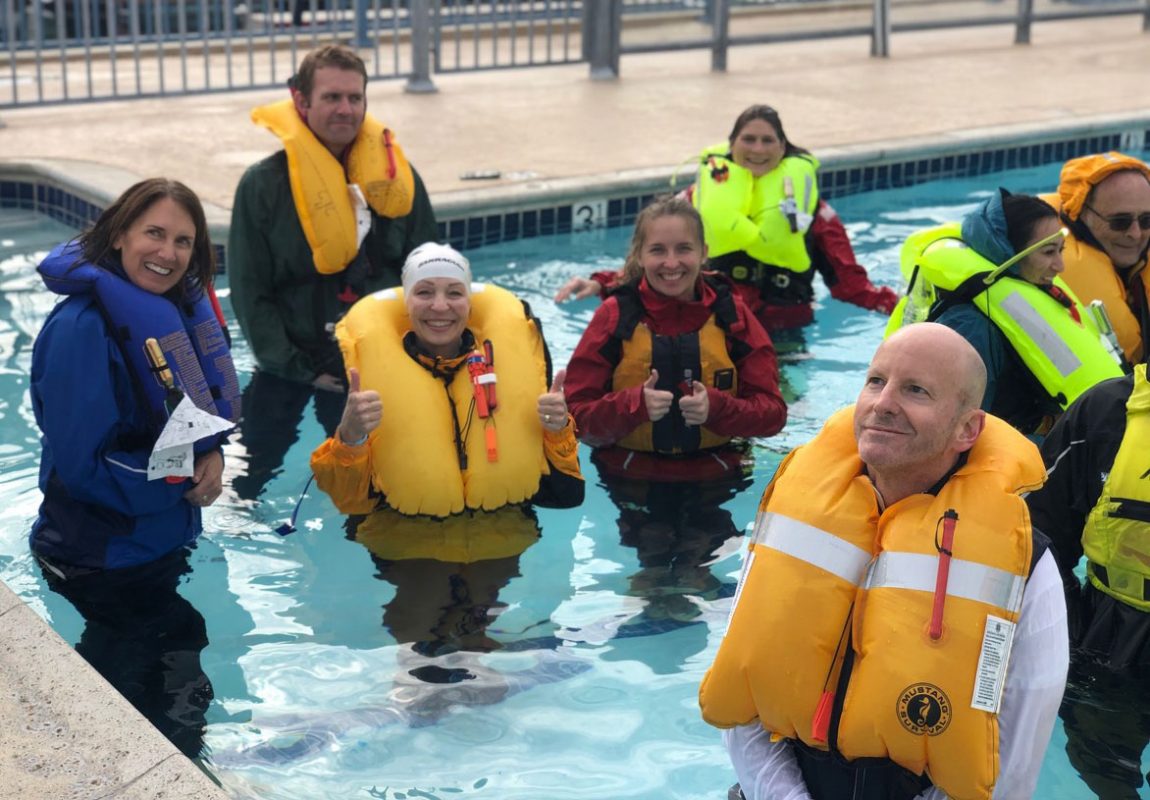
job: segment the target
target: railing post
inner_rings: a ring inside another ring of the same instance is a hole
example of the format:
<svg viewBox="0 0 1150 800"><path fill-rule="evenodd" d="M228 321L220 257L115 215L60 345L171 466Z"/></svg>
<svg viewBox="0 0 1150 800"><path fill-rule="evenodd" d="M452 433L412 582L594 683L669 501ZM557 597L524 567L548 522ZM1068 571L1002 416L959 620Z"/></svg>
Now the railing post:
<svg viewBox="0 0 1150 800"><path fill-rule="evenodd" d="M373 43L368 35L368 5L367 0L353 0L354 26L353 41L352 43L354 48L364 48L371 47Z"/></svg>
<svg viewBox="0 0 1150 800"><path fill-rule="evenodd" d="M1014 44L1029 44L1031 40L1030 35L1031 31L1033 8L1033 0L1018 0L1018 17L1016 23L1016 28Z"/></svg>
<svg viewBox="0 0 1150 800"><path fill-rule="evenodd" d="M714 15L712 31L713 35L712 48L712 61L711 68L713 72L725 72L727 68L727 59L729 43L730 0L710 0L712 10Z"/></svg>
<svg viewBox="0 0 1150 800"><path fill-rule="evenodd" d="M1146 8L1143 17L1143 32L1150 32L1150 0L1146 0Z"/></svg>
<svg viewBox="0 0 1150 800"><path fill-rule="evenodd" d="M873 15L873 24L871 57L889 57L890 51L891 22L890 17L890 0L874 0Z"/></svg>
<svg viewBox="0 0 1150 800"><path fill-rule="evenodd" d="M585 0L596 7L589 17L590 28L583 33L590 38L588 56L590 67L590 76L592 80L613 80L619 77L620 44L622 0Z"/></svg>
<svg viewBox="0 0 1150 800"><path fill-rule="evenodd" d="M437 89L430 76L431 50L431 25L430 0L411 0L410 10L412 69L404 89L407 93L436 93Z"/></svg>

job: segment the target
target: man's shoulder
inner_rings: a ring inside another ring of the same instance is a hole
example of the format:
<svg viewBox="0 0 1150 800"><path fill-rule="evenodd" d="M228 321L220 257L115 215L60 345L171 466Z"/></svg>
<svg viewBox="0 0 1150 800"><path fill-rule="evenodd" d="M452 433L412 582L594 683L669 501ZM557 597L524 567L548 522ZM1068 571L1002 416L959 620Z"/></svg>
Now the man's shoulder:
<svg viewBox="0 0 1150 800"><path fill-rule="evenodd" d="M245 171L240 180L241 184L255 180L263 181L273 177L287 177L287 164L286 151L281 149L249 166Z"/></svg>

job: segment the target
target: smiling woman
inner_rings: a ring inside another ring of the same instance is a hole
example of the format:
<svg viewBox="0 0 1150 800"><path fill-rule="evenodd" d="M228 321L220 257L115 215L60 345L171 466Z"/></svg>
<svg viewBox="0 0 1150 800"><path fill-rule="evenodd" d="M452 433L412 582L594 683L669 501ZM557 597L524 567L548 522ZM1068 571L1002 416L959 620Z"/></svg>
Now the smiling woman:
<svg viewBox="0 0 1150 800"><path fill-rule="evenodd" d="M188 547L202 531L201 508L213 504L222 492L222 438L213 434L162 465L180 467L182 457L195 461L182 470L154 473L153 449L182 390L200 410L236 420L238 384L223 327L208 295L215 264L202 206L193 192L178 182L155 178L131 186L83 235L54 249L38 268L48 289L67 297L53 309L33 345L30 398L42 436L40 483L43 499L30 542L48 586L72 602L89 624L77 650L188 756L198 756L211 689L198 658L207 641L202 617L176 592L180 576L188 570Z"/></svg>

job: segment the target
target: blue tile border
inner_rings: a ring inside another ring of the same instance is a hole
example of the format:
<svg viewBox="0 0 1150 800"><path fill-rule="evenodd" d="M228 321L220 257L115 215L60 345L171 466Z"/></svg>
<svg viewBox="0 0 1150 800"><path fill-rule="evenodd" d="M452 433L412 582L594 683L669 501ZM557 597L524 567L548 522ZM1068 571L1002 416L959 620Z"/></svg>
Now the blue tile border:
<svg viewBox="0 0 1150 800"><path fill-rule="evenodd" d="M899 157L896 153L877 164L858 165L859 158L874 160L874 156L861 156L820 170L820 192L827 200L868 191L905 187L937 180L974 177L1007 169L1035 167L1106 150L1150 150L1150 123L1141 122L1112 132L1069 135L1062 139L1006 145L967 143L968 152L937 153ZM599 227L614 227L632 224L637 214L654 196L649 186L623 196L558 202L502 213L489 209L466 217L442 219L438 224L439 240L465 251L490 244ZM50 182L0 179L0 208L33 209L77 229L83 229L97 218L102 208ZM220 271L225 270L225 252L222 242L215 245ZM956 142L952 146L956 151L965 145Z"/></svg>

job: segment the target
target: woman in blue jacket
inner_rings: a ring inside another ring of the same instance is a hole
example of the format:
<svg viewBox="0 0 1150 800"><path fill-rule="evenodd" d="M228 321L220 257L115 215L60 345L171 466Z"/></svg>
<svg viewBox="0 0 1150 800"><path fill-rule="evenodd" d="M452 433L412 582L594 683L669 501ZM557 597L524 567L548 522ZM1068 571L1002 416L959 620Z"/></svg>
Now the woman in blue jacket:
<svg viewBox="0 0 1150 800"><path fill-rule="evenodd" d="M48 289L65 296L49 315L34 345L31 375L31 403L42 437L40 480L43 501L29 540L49 587L71 601L88 623L76 649L184 752L194 757L202 746L203 715L212 690L199 664L199 653L207 642L203 618L175 590L181 575L188 571L188 547L202 531L201 509L217 500L222 488L223 460L218 437L196 442L189 477L148 476L154 443L182 395L203 410L233 419L238 415L237 383L224 331L209 296L215 262L202 207L194 193L181 183L157 178L134 184L104 212L90 230L53 250L38 268Z"/></svg>

